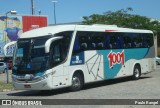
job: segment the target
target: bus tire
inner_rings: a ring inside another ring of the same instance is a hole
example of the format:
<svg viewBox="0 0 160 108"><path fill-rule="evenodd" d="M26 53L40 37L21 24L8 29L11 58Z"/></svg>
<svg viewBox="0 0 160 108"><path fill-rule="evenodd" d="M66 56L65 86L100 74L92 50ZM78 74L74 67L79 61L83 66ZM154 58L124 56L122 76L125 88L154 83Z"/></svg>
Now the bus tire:
<svg viewBox="0 0 160 108"><path fill-rule="evenodd" d="M84 84L82 75L79 73L75 73L72 78L72 84L70 88L71 91L77 91L81 90Z"/></svg>
<svg viewBox="0 0 160 108"><path fill-rule="evenodd" d="M156 65L159 65L158 61L156 61Z"/></svg>
<svg viewBox="0 0 160 108"><path fill-rule="evenodd" d="M140 65L135 65L133 71L133 78L134 80L138 80L140 78L141 74L141 72Z"/></svg>

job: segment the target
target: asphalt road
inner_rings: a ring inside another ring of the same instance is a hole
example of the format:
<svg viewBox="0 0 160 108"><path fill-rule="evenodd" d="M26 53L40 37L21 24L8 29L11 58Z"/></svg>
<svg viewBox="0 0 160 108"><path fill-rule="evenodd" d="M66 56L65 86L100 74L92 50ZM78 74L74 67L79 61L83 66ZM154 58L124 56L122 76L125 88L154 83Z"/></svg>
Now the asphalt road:
<svg viewBox="0 0 160 108"><path fill-rule="evenodd" d="M47 99L160 99L160 66L157 66L157 67L156 71L153 72L146 75L142 75L140 79L138 80L131 80L131 77L120 79L111 80L95 83L85 85L84 89L80 91L74 92L70 92L69 90L65 89L61 89L49 91L20 91L1 92L0 95L0 99ZM96 107L100 108L102 107L107 108L105 107L114 108L149 108L151 107L156 108L160 108L160 105L151 106L152 105L145 105L141 106L137 105L123 105L117 106L119 105L114 106L106 105L108 106L100 105L91 105L87 106L81 105L83 106L77 106L79 105L73 106L67 105L66 107L81 107L85 108L92 107ZM65 107L62 105L59 105L55 107L59 107L58 108ZM44 107L51 107L53 106L48 105ZM33 107L31 106L25 106L28 107ZM16 106L15 106L16 108L18 107ZM159 103L160 104L160 100Z"/></svg>

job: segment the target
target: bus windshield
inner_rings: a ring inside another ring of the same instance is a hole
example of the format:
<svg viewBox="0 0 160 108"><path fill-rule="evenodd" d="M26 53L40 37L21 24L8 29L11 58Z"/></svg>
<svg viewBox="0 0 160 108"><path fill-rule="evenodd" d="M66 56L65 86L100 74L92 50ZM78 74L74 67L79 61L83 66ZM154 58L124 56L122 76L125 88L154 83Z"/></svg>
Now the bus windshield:
<svg viewBox="0 0 160 108"><path fill-rule="evenodd" d="M72 34L74 32L70 31L66 31L64 32L60 32L53 35L41 36L42 37L28 38L22 38L18 39L18 40L15 47L13 58L13 67L12 72L16 74L35 74L41 72L45 72L47 69L52 68L60 64L67 59L68 51L69 51ZM63 38L61 39L57 39L53 40L47 48L49 48L50 51L49 52L45 52L45 45L47 41L48 40L54 37L62 37L63 35Z"/></svg>
<svg viewBox="0 0 160 108"><path fill-rule="evenodd" d="M31 74L31 73L33 74L37 72L43 72L48 66L48 64L49 54L46 54L45 51L45 43L49 38L50 37L46 37L44 38L40 38L26 39L22 39L18 40L17 44L16 48L17 47L14 55L13 64L13 72L16 72L18 74Z"/></svg>

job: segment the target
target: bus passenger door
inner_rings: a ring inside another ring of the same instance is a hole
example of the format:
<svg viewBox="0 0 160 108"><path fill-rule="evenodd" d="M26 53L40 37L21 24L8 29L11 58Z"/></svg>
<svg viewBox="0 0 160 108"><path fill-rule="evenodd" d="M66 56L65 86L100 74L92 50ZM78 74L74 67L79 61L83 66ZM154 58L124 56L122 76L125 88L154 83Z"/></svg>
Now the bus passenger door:
<svg viewBox="0 0 160 108"><path fill-rule="evenodd" d="M53 83L53 87L60 87L66 84L64 81L64 72L63 74L64 70L64 64L63 64L65 57L64 59L64 54L63 52L61 39L59 40L54 41L51 45L50 54L50 65L52 69L53 75L52 74Z"/></svg>

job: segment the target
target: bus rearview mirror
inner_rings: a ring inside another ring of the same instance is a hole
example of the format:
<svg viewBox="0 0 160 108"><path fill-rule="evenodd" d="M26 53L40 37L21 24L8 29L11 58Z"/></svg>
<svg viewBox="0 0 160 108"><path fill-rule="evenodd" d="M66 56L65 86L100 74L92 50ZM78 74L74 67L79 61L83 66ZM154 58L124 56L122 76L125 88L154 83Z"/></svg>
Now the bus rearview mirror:
<svg viewBox="0 0 160 108"><path fill-rule="evenodd" d="M63 37L64 36L60 36L58 37L54 37L47 40L45 44L45 53L49 53L50 51L50 46L52 43L53 42L56 40L62 39Z"/></svg>

